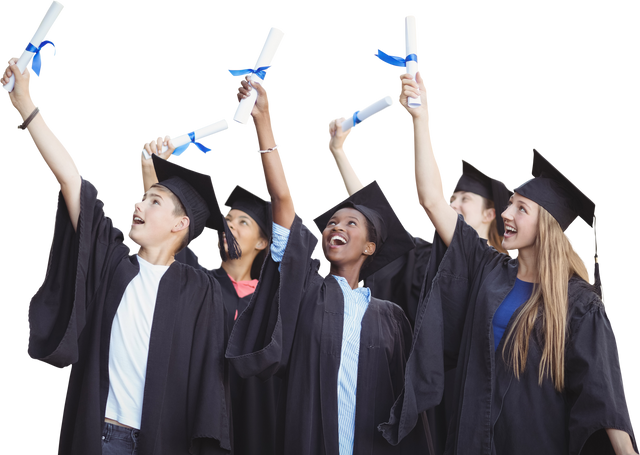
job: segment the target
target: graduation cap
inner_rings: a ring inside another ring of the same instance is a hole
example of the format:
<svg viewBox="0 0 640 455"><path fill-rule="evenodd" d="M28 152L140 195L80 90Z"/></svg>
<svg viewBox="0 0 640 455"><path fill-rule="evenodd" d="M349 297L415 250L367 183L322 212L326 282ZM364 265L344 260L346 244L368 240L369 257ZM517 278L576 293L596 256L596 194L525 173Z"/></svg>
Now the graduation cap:
<svg viewBox="0 0 640 455"><path fill-rule="evenodd" d="M404 228L376 182L374 181L315 219L318 229L322 232L331 218L338 210L347 207L359 210L374 227L377 235L376 244L376 250L370 261L360 269L359 281L374 273L415 247L413 239Z"/></svg>
<svg viewBox="0 0 640 455"><path fill-rule="evenodd" d="M491 178L487 176L465 161L463 159L463 173L458 182L454 192L461 191L474 193L493 201L496 212L496 224L499 235L504 237L504 223L500 215L501 211L505 209L512 194L502 182Z"/></svg>
<svg viewBox="0 0 640 455"><path fill-rule="evenodd" d="M567 232L579 221L589 229L593 227L598 205L594 199L574 180L537 147L531 147L531 166L529 170L529 177L520 182L512 190L537 203L553 216L560 225L563 231Z"/></svg>
<svg viewBox="0 0 640 455"><path fill-rule="evenodd" d="M251 217L256 222L263 234L268 240L271 236L272 228L272 214L271 203L264 200L237 185L226 201L225 205L233 209L241 210Z"/></svg>
<svg viewBox="0 0 640 455"><path fill-rule="evenodd" d="M153 155L153 163L159 184L170 190L181 201L190 220L188 238L189 242L199 236L205 227L217 230L221 245L223 244L223 232L227 240L229 255L232 259L240 258L240 250L235 239L231 233L224 217L220 211L215 194L210 176L190 170ZM224 249L221 249L221 254L224 254Z"/></svg>

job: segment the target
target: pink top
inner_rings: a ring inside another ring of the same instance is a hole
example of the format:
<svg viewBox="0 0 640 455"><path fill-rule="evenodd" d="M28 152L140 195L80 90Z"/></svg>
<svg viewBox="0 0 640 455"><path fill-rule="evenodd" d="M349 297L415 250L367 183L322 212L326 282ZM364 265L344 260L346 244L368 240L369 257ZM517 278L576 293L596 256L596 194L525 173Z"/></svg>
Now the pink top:
<svg viewBox="0 0 640 455"><path fill-rule="evenodd" d="M238 297L242 298L253 293L259 281L256 279L244 281L235 281L230 275L229 278L234 286ZM237 309L234 317L234 321L236 320L238 315Z"/></svg>

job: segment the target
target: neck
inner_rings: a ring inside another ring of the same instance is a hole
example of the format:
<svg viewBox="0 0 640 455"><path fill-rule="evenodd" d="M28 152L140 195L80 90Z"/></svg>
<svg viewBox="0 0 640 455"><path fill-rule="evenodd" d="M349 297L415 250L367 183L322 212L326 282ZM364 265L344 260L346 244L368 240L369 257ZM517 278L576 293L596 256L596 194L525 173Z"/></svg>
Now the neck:
<svg viewBox="0 0 640 455"><path fill-rule="evenodd" d="M481 224L477 230L479 237L483 238L488 240L489 236L489 231L490 225L482 224Z"/></svg>
<svg viewBox="0 0 640 455"><path fill-rule="evenodd" d="M533 246L526 248L518 249L518 271L517 276L520 280L528 282L538 282L538 271L537 256Z"/></svg>
<svg viewBox="0 0 640 455"><path fill-rule="evenodd" d="M331 264L330 269L330 273L333 275L342 277L346 279L349 285L353 289L357 289L359 281L359 276L362 265L361 260L357 264L348 266L342 266L335 264Z"/></svg>
<svg viewBox="0 0 640 455"><path fill-rule="evenodd" d="M232 259L228 259L222 262L221 266L226 273L236 282L242 281L246 281L251 280L251 270L255 256L251 257L245 257L244 254L241 258L233 260Z"/></svg>
<svg viewBox="0 0 640 455"><path fill-rule="evenodd" d="M146 261L154 265L160 265L167 266L172 264L175 260L174 256L175 254L175 248L157 247L141 247L137 255Z"/></svg>

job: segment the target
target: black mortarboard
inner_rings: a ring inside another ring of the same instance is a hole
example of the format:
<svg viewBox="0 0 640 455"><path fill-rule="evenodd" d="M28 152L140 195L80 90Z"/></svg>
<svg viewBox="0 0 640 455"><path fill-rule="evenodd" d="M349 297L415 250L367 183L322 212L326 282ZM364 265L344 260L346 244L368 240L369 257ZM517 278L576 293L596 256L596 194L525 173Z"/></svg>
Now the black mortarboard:
<svg viewBox="0 0 640 455"><path fill-rule="evenodd" d="M500 236L504 236L504 223L501 216L502 211L505 209L512 194L502 182L491 178L487 176L465 161L463 159L463 173L458 182L454 192L461 191L474 193L493 201L496 213L496 224L498 232Z"/></svg>
<svg viewBox="0 0 640 455"><path fill-rule="evenodd" d="M225 205L234 209L240 210L246 213L257 223L263 234L268 240L271 236L272 228L272 216L271 203L264 200L239 186L237 186L226 201Z"/></svg>
<svg viewBox="0 0 640 455"><path fill-rule="evenodd" d="M199 236L205 227L217 230L222 244L222 233L226 234L230 257L235 259L240 256L236 241L231 233L219 208L210 176L195 172L165 160L153 155L153 162L156 174L160 185L165 187L175 194L182 203L190 221L188 238L189 242Z"/></svg>
<svg viewBox="0 0 640 455"><path fill-rule="evenodd" d="M371 260L361 269L359 279L362 280L409 251L415 247L413 239L402 225L376 182L374 181L349 197L314 220L318 228L322 232L335 212L346 207L350 207L360 211L375 228L377 236L375 253Z"/></svg>
<svg viewBox="0 0 640 455"><path fill-rule="evenodd" d="M547 210L559 223L563 231L570 225L578 215L590 226L593 226L595 204L588 198L574 185L539 153L535 149L532 173L534 178L515 189L517 193L535 202Z"/></svg>

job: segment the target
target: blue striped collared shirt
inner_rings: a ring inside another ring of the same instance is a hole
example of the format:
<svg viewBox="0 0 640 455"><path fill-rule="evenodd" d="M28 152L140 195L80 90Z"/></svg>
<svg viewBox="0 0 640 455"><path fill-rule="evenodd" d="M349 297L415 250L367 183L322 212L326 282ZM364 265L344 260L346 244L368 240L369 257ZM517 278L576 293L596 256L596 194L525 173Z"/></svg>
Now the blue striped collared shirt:
<svg viewBox="0 0 640 455"><path fill-rule="evenodd" d="M338 408L339 455L353 455L354 437L359 350L360 346L361 323L371 298L370 289L365 287L352 289L345 278L334 275L342 291L344 298L344 312L343 333L340 363L337 382ZM271 254L274 261L281 262L288 242L289 230L273 222Z"/></svg>

